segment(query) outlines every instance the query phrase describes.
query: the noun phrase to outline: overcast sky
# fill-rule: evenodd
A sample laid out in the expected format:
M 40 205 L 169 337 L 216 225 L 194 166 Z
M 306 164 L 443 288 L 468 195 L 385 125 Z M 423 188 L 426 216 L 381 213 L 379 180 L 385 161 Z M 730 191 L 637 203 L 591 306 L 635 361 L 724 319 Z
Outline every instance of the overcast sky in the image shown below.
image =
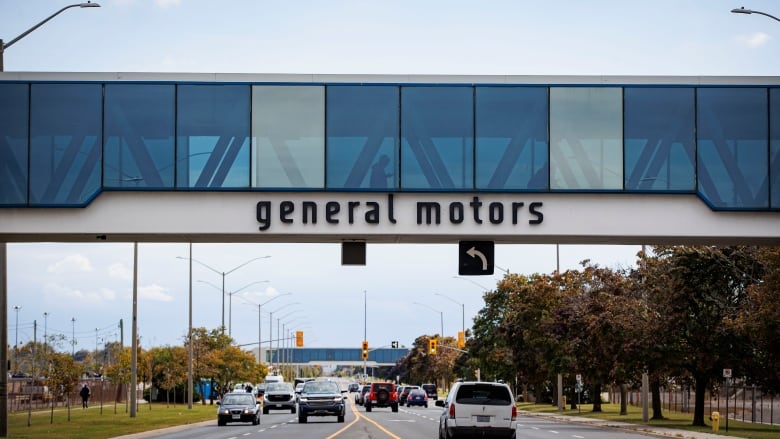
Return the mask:
M 780 22 L 758 15 L 731 14 L 729 10 L 741 6 L 780 16 L 780 4 L 776 0 L 726 1 L 721 0 L 587 1 L 523 1 L 397 0 L 391 1 L 133 0 L 100 0 L 101 8 L 70 9 L 6 50 L 5 71 L 423 74 L 570 75 L 777 75 L 780 70 Z M 262 307 L 262 339 L 268 339 L 269 311 L 274 311 L 273 332 L 277 332 L 277 317 L 290 330 L 303 330 L 307 347 L 358 347 L 365 331 L 372 347 L 396 341 L 409 346 L 417 335 L 439 333 L 443 315 L 445 335 L 454 336 L 465 313 L 466 326 L 482 306 L 482 290 L 494 286 L 498 277 L 453 278 L 457 273 L 457 245 L 369 245 L 367 267 L 341 267 L 338 245 L 264 244 L 220 245 L 194 244 L 192 257 L 222 273 L 256 257 L 272 256 L 252 262 L 225 277 L 228 292 L 250 285 L 233 296 L 232 313 L 225 312 L 226 326 L 232 314 L 232 334 L 239 344 L 258 342 L 258 304 L 289 292 Z M 38 322 L 38 333 L 61 334 L 70 340 L 74 331 L 78 348 L 94 349 L 96 342 L 119 339 L 118 322 L 124 319 L 126 344 L 130 337 L 133 244 L 10 244 L 8 248 L 9 343 L 24 343 L 33 337 L 33 320 Z M 187 266 L 188 244 L 141 244 L 139 255 L 139 332 L 144 346 L 180 344 L 187 328 L 188 275 Z M 7 42 L 71 1 L 0 0 L 0 37 Z M 215 328 L 222 322 L 221 276 L 195 263 L 193 325 Z M 496 247 L 496 264 L 515 273 L 552 272 L 556 267 L 555 245 L 505 245 Z M 576 268 L 584 258 L 606 266 L 634 265 L 639 246 L 560 246 L 560 269 Z M 364 308 L 369 322 L 364 329 Z

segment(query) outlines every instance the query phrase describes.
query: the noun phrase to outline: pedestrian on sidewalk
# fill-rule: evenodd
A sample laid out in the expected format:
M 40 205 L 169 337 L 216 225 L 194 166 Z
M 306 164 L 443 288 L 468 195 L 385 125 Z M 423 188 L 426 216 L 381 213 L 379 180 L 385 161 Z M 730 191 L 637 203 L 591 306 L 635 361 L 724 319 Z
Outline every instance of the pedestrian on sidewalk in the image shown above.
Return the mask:
M 82 408 L 88 408 L 88 400 L 90 396 L 90 390 L 86 383 L 84 384 L 80 392 L 80 395 L 82 399 Z

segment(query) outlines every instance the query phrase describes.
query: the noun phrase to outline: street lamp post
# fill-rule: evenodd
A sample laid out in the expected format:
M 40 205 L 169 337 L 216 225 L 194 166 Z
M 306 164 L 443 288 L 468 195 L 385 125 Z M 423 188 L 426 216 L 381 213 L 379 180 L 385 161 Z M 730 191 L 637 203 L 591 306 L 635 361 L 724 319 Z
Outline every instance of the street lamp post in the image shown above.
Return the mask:
M 754 14 L 763 15 L 773 19 L 780 22 L 780 18 L 774 16 L 767 13 L 755 10 L 747 9 L 743 7 L 739 8 L 736 8 L 731 10 L 732 13 L 747 14 Z
M 435 312 L 440 313 L 441 329 L 440 337 L 443 339 L 444 335 L 443 322 L 443 311 L 438 310 L 428 305 L 418 302 L 412 302 L 415 304 L 423 306 L 428 308 Z
M 453 302 L 461 306 L 462 310 L 462 331 L 465 337 L 465 304 L 457 301 L 443 294 L 439 293 L 434 293 L 434 295 L 440 296 Z
M 228 325 L 229 332 L 229 336 L 232 336 L 232 296 L 253 285 L 260 283 L 268 283 L 270 280 L 264 280 L 260 281 L 256 281 L 246 285 L 232 292 L 228 293 L 229 297 L 229 327 Z
M 285 296 L 293 294 L 289 292 L 287 293 L 283 293 L 271 298 L 264 302 L 258 304 L 258 364 L 262 363 L 262 325 L 261 321 L 262 311 L 262 306 L 280 297 Z M 269 348 L 271 347 L 269 340 Z
M 73 4 L 64 7 L 27 30 L 7 43 L 4 43 L 2 39 L 0 39 L 0 72 L 4 71 L 4 62 L 3 64 L 4 51 L 18 41 L 61 13 L 70 8 L 78 7 L 81 8 L 100 7 L 99 3 L 93 3 L 89 2 Z
M 22 307 L 17 305 L 18 306 L 14 306 L 15 314 L 16 317 L 15 322 L 15 334 L 14 355 L 14 363 L 13 368 L 14 372 L 18 372 L 18 315 Z
M 48 312 L 44 312 L 43 314 L 44 318 L 44 355 L 47 355 L 47 319 L 49 314 Z
M 72 346 L 72 356 L 75 360 L 75 343 L 76 345 L 75 336 L 75 321 L 76 321 L 75 317 L 72 317 L 71 322 L 72 320 L 72 338 L 71 342 Z
M 300 304 L 300 302 L 292 302 L 287 304 L 286 304 L 269 313 L 269 351 L 273 350 L 273 314 L 288 306 Z
M 222 323 L 221 321 L 222 332 L 224 335 L 225 323 L 225 277 L 235 271 L 254 261 L 262 259 L 266 259 L 272 257 L 269 255 L 265 255 L 267 256 L 257 257 L 249 260 L 227 271 L 220 271 L 194 258 L 189 258 L 177 256 L 177 259 L 190 260 L 197 263 L 214 272 L 222 276 L 222 284 L 221 288 L 222 294 Z

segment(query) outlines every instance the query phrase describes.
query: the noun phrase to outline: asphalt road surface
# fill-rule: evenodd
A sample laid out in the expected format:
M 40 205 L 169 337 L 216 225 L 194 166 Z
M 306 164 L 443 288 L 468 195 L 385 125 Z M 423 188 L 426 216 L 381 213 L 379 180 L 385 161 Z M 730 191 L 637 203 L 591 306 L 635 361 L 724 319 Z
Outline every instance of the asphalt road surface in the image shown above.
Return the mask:
M 216 423 L 216 415 L 213 423 L 191 427 L 180 431 L 149 436 L 164 439 L 411 439 L 438 439 L 438 420 L 442 410 L 431 403 L 428 408 L 418 407 L 401 407 L 397 413 L 393 413 L 390 408 L 374 408 L 371 413 L 366 413 L 363 407 L 355 405 L 352 398 L 348 397 L 347 412 L 344 423 L 338 423 L 335 417 L 309 417 L 307 424 L 298 424 L 297 415 L 273 411 L 267 415 L 262 415 L 261 424 L 255 427 L 250 424 L 230 424 L 219 428 Z M 632 439 L 647 438 L 647 436 L 609 428 L 605 429 L 558 422 L 534 417 L 519 417 L 517 438 L 544 439 Z

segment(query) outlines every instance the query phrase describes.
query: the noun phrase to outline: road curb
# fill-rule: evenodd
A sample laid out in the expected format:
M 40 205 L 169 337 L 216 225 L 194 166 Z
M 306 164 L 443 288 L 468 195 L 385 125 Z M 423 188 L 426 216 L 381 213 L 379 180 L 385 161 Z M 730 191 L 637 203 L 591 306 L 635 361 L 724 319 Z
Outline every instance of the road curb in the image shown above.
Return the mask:
M 204 426 L 211 424 L 216 424 L 216 420 L 209 420 L 200 422 L 175 426 L 157 429 L 136 433 L 120 436 L 116 436 L 108 439 L 143 439 L 156 437 L 162 434 L 171 433 L 188 429 L 193 427 Z

